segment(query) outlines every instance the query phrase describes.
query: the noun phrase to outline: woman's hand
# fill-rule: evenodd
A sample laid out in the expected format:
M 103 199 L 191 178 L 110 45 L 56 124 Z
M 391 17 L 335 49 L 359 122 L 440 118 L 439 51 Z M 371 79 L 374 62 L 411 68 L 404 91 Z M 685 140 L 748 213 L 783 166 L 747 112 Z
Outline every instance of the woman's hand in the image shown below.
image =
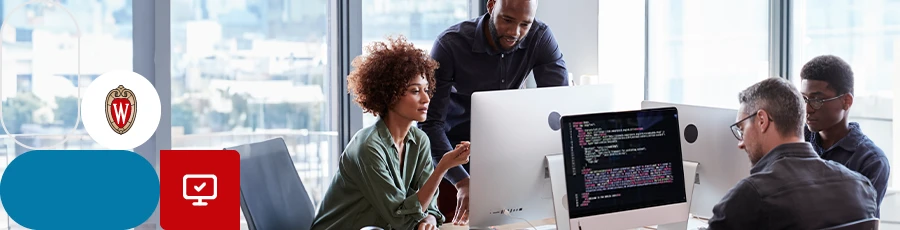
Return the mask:
M 421 221 L 418 226 L 418 230 L 438 230 L 436 218 L 432 215 L 429 214 L 426 218 Z
M 444 170 L 458 166 L 469 162 L 469 152 L 470 142 L 465 141 L 456 145 L 455 149 L 449 152 L 445 153 L 438 164 L 443 167 Z
M 417 229 L 420 230 L 439 230 L 439 228 L 434 225 L 431 224 L 426 222 L 420 222 Z

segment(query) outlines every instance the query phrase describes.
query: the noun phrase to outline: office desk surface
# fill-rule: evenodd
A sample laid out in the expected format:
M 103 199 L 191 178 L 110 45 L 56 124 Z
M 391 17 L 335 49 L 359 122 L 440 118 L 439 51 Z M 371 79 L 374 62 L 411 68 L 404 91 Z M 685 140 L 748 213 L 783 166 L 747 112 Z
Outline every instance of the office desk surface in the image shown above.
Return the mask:
M 532 229 L 529 225 L 523 221 L 524 222 L 505 225 L 498 226 L 494 229 L 500 230 L 504 230 L 527 229 Z M 536 226 L 534 227 L 539 227 L 545 225 L 555 225 L 555 219 L 551 218 L 535 221 L 530 222 Z M 449 223 L 444 225 L 439 229 L 444 230 L 467 230 L 470 228 L 467 226 L 455 226 Z
M 499 226 L 493 229 L 502 230 L 509 230 L 528 229 L 532 229 L 531 226 L 524 222 L 519 223 L 511 224 Z M 532 223 L 536 227 L 540 228 L 546 225 L 555 225 L 555 218 L 543 219 L 545 220 L 533 221 Z M 469 230 L 468 226 L 455 226 L 451 224 L 449 225 L 445 225 L 440 228 L 442 230 Z M 641 230 L 654 229 L 656 228 L 637 228 L 633 230 Z

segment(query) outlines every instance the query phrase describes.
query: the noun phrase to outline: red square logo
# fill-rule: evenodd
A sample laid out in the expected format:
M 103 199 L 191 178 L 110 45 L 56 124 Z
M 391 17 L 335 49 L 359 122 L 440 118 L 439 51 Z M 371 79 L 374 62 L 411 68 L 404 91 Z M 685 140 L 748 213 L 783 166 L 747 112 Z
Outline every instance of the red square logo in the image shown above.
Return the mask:
M 162 150 L 160 154 L 160 222 L 162 228 L 168 230 L 193 229 L 239 229 L 240 213 L 234 211 L 240 209 L 240 156 L 238 152 L 233 150 Z

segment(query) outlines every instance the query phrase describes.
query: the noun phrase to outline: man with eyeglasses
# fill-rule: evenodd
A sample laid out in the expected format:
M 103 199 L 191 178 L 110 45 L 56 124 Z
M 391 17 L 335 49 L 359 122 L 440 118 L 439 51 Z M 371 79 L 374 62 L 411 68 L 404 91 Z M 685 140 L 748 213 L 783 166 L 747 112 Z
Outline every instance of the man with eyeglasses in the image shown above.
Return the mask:
M 887 189 L 887 184 L 890 173 L 890 165 L 884 152 L 863 134 L 858 123 L 848 121 L 849 110 L 854 100 L 854 82 L 853 73 L 849 64 L 840 58 L 832 55 L 824 55 L 813 58 L 801 68 L 801 92 L 807 105 L 805 137 L 807 141 L 813 144 L 813 148 L 821 158 L 838 162 L 868 178 L 874 186 L 878 194 L 877 201 L 879 208 Z M 875 216 L 881 216 L 879 211 Z
M 753 85 L 739 94 L 740 108 L 735 123 L 730 128 L 739 142 L 737 147 L 746 151 L 752 164 L 750 176 L 738 182 L 713 209 L 713 216 L 709 221 L 709 229 L 820 229 L 874 217 L 877 208 L 875 191 L 868 179 L 838 163 L 824 160 L 818 157 L 811 144 L 804 141 L 802 135 L 805 106 L 800 92 L 789 82 L 781 78 L 769 78 Z

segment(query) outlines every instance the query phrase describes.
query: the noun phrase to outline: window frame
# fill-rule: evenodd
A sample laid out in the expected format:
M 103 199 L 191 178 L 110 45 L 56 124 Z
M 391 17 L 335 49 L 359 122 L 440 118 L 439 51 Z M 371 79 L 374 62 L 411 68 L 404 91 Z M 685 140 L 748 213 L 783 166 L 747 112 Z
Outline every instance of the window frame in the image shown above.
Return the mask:
M 153 136 L 144 143 L 134 149 L 134 151 L 148 160 L 159 174 L 159 159 L 158 155 L 161 150 L 171 149 L 171 116 L 164 116 L 171 113 L 171 96 L 170 43 L 170 0 L 158 0 L 156 1 L 132 1 L 132 8 L 133 16 L 132 20 L 133 46 L 133 71 L 143 76 L 154 85 L 160 97 L 161 112 L 162 116 L 156 131 Z M 159 225 L 159 208 L 157 207 L 153 214 L 142 226 L 155 226 L 155 229 L 162 229 Z
M 330 86 L 326 96 L 330 102 L 328 107 L 334 119 L 326 125 L 339 133 L 339 142 L 332 146 L 335 151 L 330 163 L 331 168 L 337 168 L 337 158 L 354 133 L 361 129 L 362 111 L 359 106 L 354 104 L 346 88 L 346 77 L 350 70 L 351 59 L 362 52 L 361 36 L 361 0 L 329 1 L 327 8 L 328 12 L 328 32 L 329 50 L 328 55 L 330 76 L 335 76 L 325 83 Z M 133 19 L 133 71 L 143 76 L 153 83 L 160 96 L 161 114 L 171 114 L 171 0 L 157 0 L 155 1 L 134 1 L 132 5 Z M 171 116 L 162 116 L 156 132 L 148 141 L 133 150 L 147 159 L 159 173 L 159 151 L 172 149 Z M 142 226 L 160 230 L 159 221 L 159 207 Z M 327 172 L 327 177 L 332 177 L 335 172 Z
M 768 0 L 769 8 L 769 19 L 768 50 L 769 64 L 768 68 L 770 77 L 780 77 L 792 82 L 799 76 L 794 76 L 792 65 L 792 59 L 795 55 L 793 52 L 795 36 L 793 30 L 794 22 L 793 13 L 795 2 L 794 0 Z M 649 77 L 649 57 L 650 47 L 649 40 L 650 36 L 649 25 L 649 20 L 650 0 L 645 0 L 645 28 L 644 39 L 645 43 L 644 56 L 644 100 L 649 100 L 649 92 L 650 86 Z M 888 182 L 888 191 L 900 191 L 900 186 L 892 182 L 899 181 L 895 178 Z M 854 119 L 871 119 L 865 117 L 855 116 L 850 117 Z M 891 154 L 894 156 L 900 156 L 897 152 L 899 150 L 893 150 Z M 900 159 L 892 159 L 893 163 L 900 162 Z M 895 93 L 895 95 L 900 95 L 900 93 Z M 896 133 L 892 135 L 900 135 Z M 899 139 L 895 137 L 894 140 Z
M 768 51 L 769 64 L 768 68 L 770 77 L 781 77 L 790 80 L 790 45 L 792 40 L 790 40 L 790 9 L 793 0 L 768 0 Z M 650 6 L 651 0 L 644 0 L 644 79 L 643 100 L 650 100 L 650 61 L 649 61 L 651 49 L 650 48 Z

